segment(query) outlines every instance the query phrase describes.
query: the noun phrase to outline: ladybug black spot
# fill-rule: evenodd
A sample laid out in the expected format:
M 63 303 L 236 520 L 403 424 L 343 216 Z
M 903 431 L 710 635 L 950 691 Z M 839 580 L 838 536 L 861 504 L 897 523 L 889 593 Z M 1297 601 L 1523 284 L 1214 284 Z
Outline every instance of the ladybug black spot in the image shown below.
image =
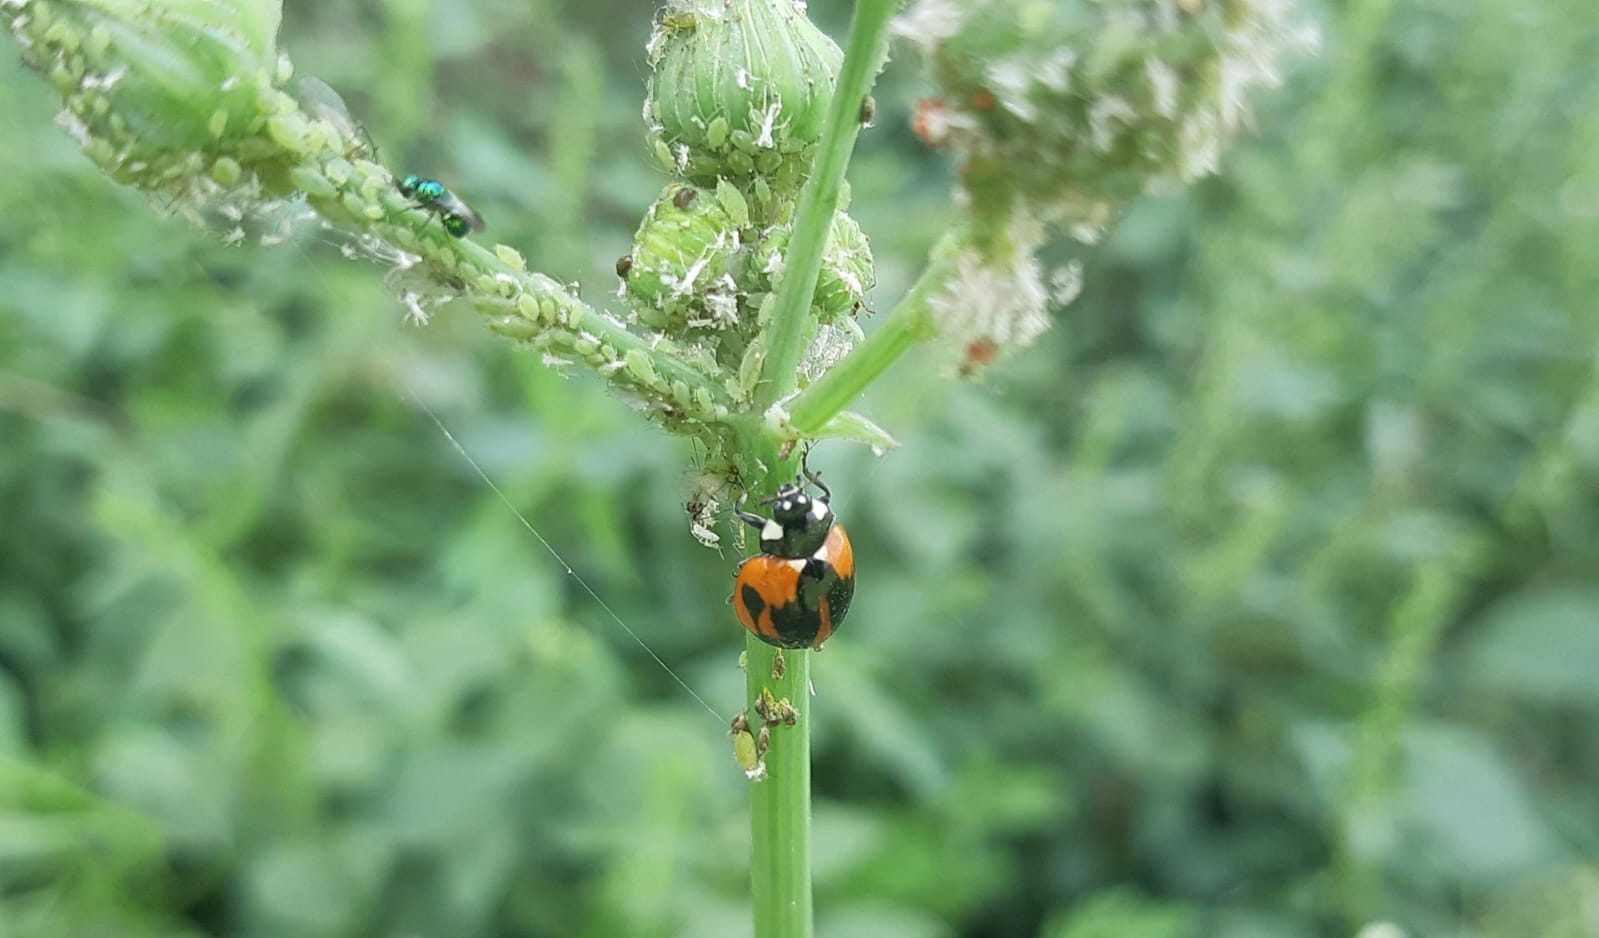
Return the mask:
M 758 621 L 766 605 L 760 594 L 753 586 L 747 584 L 742 587 L 741 597 L 752 621 Z

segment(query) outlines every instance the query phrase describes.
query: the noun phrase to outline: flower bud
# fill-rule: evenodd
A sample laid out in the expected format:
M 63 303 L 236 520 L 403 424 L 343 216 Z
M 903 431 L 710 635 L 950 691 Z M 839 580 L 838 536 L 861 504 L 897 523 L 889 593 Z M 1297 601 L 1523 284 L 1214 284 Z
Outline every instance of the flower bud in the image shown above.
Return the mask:
M 868 240 L 854 219 L 844 212 L 835 213 L 812 303 L 822 323 L 832 323 L 863 308 L 865 294 L 874 284 L 874 264 Z M 790 226 L 784 225 L 771 228 L 760 242 L 756 261 L 757 269 L 769 276 L 781 271 L 790 233 Z M 775 281 L 769 280 L 761 285 L 763 289 L 776 289 Z
M 656 328 L 701 328 L 726 329 L 740 324 L 740 287 L 733 274 L 745 266 L 739 228 L 733 223 L 722 201 L 691 186 L 670 183 L 649 210 L 637 232 L 625 281 L 627 293 L 639 302 L 640 317 Z
M 644 112 L 658 155 L 672 172 L 707 187 L 723 176 L 738 181 L 758 175 L 779 180 L 786 189 L 796 184 L 820 136 L 842 56 L 838 46 L 808 20 L 793 0 L 677 0 L 659 22 L 649 47 L 654 72 Z
M 51 75 L 64 99 L 66 118 L 88 153 L 116 178 L 151 188 L 169 186 L 199 168 L 193 153 L 228 153 L 259 134 L 275 99 L 280 66 L 274 42 L 281 12 L 281 0 L 75 0 L 12 0 L 10 24 L 30 65 Z

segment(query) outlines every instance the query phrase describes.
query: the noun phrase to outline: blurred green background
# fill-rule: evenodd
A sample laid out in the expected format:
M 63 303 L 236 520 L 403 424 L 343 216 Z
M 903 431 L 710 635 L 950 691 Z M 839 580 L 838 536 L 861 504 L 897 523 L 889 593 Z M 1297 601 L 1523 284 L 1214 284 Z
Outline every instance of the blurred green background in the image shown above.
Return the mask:
M 1368 0 L 1302 7 L 1324 32 L 1322 56 L 1294 64 L 1216 180 L 1136 203 L 1104 244 L 1058 250 L 1085 262 L 1086 289 L 1044 343 L 973 385 L 948 381 L 917 355 L 871 390 L 864 408 L 905 443 L 884 460 L 839 443 L 818 450 L 863 567 L 854 615 L 816 664 L 816 881 L 823 938 L 1100 938 L 1599 935 L 1599 24 L 1590 0 Z M 653 432 L 588 378 L 561 379 L 448 307 L 423 329 L 407 323 L 376 267 L 345 261 L 314 237 L 276 248 L 227 247 L 98 176 L 56 127 L 47 85 L 14 66 L 0 75 L 0 673 L 0 936 L 422 938 L 747 935 L 746 795 L 721 723 L 675 686 L 488 491 L 414 403 L 427 402 L 603 600 L 724 715 L 740 706 L 742 633 L 724 601 L 737 556 L 696 546 L 682 511 L 694 449 Z M 341 90 L 395 167 L 438 175 L 480 208 L 498 238 L 601 301 L 640 214 L 663 183 L 641 141 L 648 4 L 527 0 L 289 0 L 282 40 L 299 68 Z M 855 211 L 879 256 L 879 306 L 895 301 L 950 214 L 948 159 L 922 151 L 905 128 L 920 83 L 914 55 L 901 49 L 851 171 Z M 846 5 L 815 0 L 812 16 L 841 36 Z

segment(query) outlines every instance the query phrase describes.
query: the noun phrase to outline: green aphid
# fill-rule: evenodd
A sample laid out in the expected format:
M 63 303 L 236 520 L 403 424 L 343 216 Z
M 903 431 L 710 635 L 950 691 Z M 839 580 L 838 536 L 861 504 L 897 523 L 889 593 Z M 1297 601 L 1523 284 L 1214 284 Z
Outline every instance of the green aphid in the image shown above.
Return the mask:
M 661 25 L 668 34 L 677 33 L 690 33 L 695 31 L 697 27 L 697 21 L 692 11 L 666 13 L 661 19 Z
M 420 207 L 437 215 L 447 233 L 456 238 L 464 237 L 471 231 L 482 231 L 486 226 L 478 213 L 436 180 L 422 178 L 414 174 L 409 174 L 395 184 L 401 194 L 411 199 Z

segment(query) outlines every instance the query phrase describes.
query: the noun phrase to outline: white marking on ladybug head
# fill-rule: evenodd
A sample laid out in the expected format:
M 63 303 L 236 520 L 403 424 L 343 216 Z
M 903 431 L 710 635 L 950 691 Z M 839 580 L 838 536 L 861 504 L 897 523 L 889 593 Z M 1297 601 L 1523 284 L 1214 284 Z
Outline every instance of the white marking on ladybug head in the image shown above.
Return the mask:
M 820 521 L 824 519 L 828 512 L 828 506 L 825 500 L 817 499 L 812 502 L 812 513 L 816 520 Z
M 782 539 L 784 532 L 783 527 L 774 519 L 768 519 L 762 528 L 761 535 L 762 542 L 771 541 L 778 541 Z

